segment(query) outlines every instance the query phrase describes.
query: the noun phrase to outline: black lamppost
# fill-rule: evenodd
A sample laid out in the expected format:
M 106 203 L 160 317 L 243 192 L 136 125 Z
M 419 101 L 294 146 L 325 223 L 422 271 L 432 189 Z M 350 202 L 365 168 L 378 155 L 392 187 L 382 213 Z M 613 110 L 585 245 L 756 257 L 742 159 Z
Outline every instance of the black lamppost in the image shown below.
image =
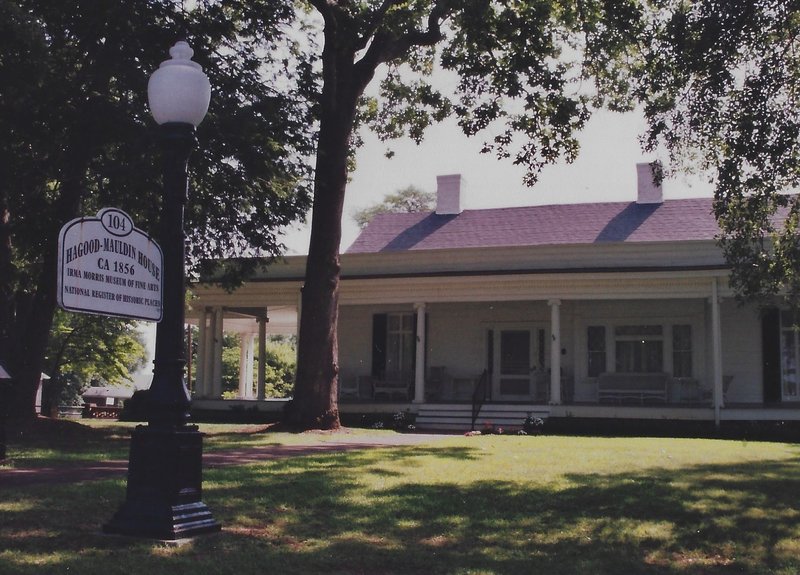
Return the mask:
M 153 378 L 148 397 L 148 426 L 138 425 L 132 434 L 126 500 L 108 524 L 103 527 L 105 532 L 171 540 L 219 530 L 220 526 L 202 500 L 202 435 L 194 425 L 188 425 L 190 397 L 184 378 L 185 361 L 183 341 L 185 313 L 185 256 L 184 211 L 188 189 L 187 165 L 189 156 L 196 144 L 195 129 L 205 116 L 210 100 L 210 83 L 199 64 L 191 61 L 193 51 L 185 41 L 179 41 L 170 50 L 171 59 L 164 62 L 151 76 L 148 86 L 148 99 L 153 117 L 160 126 L 163 157 L 164 196 L 159 238 L 164 257 L 163 268 L 162 319 L 157 328 Z

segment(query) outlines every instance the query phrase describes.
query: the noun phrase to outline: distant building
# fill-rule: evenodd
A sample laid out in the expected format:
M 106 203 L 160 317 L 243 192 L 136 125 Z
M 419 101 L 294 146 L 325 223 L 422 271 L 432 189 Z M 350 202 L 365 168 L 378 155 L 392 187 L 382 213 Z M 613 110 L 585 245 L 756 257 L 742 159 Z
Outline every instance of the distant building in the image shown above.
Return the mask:
M 115 406 L 122 407 L 124 401 L 132 397 L 134 391 L 131 387 L 115 386 L 99 386 L 97 387 L 90 387 L 82 393 L 82 397 L 85 404 L 100 406 Z

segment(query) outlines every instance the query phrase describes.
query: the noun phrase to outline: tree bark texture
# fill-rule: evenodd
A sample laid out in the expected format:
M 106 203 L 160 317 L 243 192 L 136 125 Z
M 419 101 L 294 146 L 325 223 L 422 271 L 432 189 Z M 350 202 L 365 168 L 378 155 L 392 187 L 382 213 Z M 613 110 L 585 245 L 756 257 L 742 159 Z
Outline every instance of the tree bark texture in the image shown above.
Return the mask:
M 326 21 L 323 55 L 323 88 L 321 98 L 322 109 L 316 163 L 311 237 L 303 290 L 295 397 L 289 419 L 292 424 L 307 428 L 335 429 L 339 427 L 338 398 L 338 296 L 340 264 L 341 223 L 346 186 L 349 149 L 358 100 L 364 88 L 357 77 L 354 62 L 355 51 L 333 18 Z
M 41 265 L 35 291 L 31 292 L 18 292 L 15 297 L 13 317 L 10 322 L 10 339 L 8 363 L 14 382 L 10 400 L 9 418 L 21 420 L 30 420 L 36 418 L 35 401 L 41 377 L 51 327 L 57 303 L 57 242 L 61 225 L 57 226 L 50 237 L 44 239 L 47 246 Z M 61 185 L 61 192 L 53 211 L 62 224 L 74 218 L 80 204 L 84 182 L 85 162 L 75 161 Z
M 339 287 L 341 224 L 347 177 L 348 157 L 359 98 L 373 78 L 378 66 L 394 59 L 405 57 L 412 46 L 435 45 L 441 38 L 440 23 L 450 9 L 446 2 L 434 3 L 424 31 L 411 29 L 395 34 L 382 29 L 383 19 L 395 2 L 387 2 L 366 22 L 359 22 L 348 3 L 325 0 L 311 0 L 311 4 L 321 13 L 325 22 L 324 35 L 320 129 L 317 151 L 311 238 L 302 297 L 297 374 L 294 399 L 288 420 L 299 427 L 331 429 L 339 427 L 338 398 L 338 291 Z
M 7 364 L 9 360 L 11 343 L 11 325 L 13 314 L 13 297 L 14 293 L 12 281 L 13 271 L 10 219 L 11 216 L 6 198 L 0 193 L 0 363 Z

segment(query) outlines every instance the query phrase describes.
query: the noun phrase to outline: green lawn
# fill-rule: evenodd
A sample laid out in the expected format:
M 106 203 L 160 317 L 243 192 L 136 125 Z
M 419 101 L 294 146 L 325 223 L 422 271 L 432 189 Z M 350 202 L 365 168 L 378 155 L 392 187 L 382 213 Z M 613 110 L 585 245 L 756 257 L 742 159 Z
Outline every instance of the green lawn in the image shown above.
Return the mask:
M 445 438 L 427 445 L 310 456 L 206 471 L 204 499 L 223 526 L 223 532 L 176 547 L 100 534 L 100 526 L 111 517 L 124 496 L 125 480 L 110 480 L 67 486 L 42 486 L 0 491 L 0 573 L 29 574 L 199 573 L 488 574 L 696 574 L 763 573 L 797 574 L 800 570 L 800 447 L 786 444 L 682 439 L 481 436 Z M 255 428 L 209 427 L 208 449 L 271 443 L 296 444 L 320 439 L 308 434 L 251 433 Z M 106 425 L 93 431 L 112 445 L 121 442 L 119 428 Z

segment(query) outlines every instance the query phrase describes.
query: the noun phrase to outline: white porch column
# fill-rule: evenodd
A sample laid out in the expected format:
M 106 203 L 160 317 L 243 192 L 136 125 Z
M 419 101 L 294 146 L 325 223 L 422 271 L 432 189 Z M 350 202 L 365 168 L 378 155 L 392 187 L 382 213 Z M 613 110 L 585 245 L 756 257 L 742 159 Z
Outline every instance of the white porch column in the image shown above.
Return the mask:
M 207 308 L 206 313 L 209 323 L 206 332 L 204 347 L 203 364 L 203 397 L 207 398 L 212 396 L 212 392 L 214 347 L 214 342 L 216 331 L 217 317 L 214 308 Z
M 425 391 L 426 339 L 426 303 L 415 303 L 416 317 L 416 343 L 415 386 L 414 403 L 424 403 L 425 399 Z
M 214 312 L 215 316 L 214 327 L 213 352 L 211 376 L 211 397 L 215 399 L 221 398 L 222 392 L 222 361 L 223 339 L 223 309 L 221 306 L 215 308 Z
M 247 348 L 246 367 L 246 389 L 245 398 L 252 399 L 257 396 L 254 389 L 254 372 L 255 344 L 256 334 L 250 333 L 246 335 Z
M 198 321 L 198 334 L 195 379 L 196 383 L 194 393 L 195 397 L 205 397 L 206 393 L 205 384 L 205 369 L 207 350 L 206 345 L 207 341 L 207 332 L 208 310 L 204 307 L 201 311 Z
M 560 310 L 561 300 L 557 299 L 552 299 L 547 302 L 551 309 L 551 350 L 550 365 L 551 373 L 550 384 L 551 388 L 550 399 L 550 404 L 561 404 L 561 349 L 560 326 Z
M 265 400 L 266 361 L 266 341 L 267 335 L 266 324 L 269 321 L 266 308 L 264 308 L 264 315 L 258 318 L 258 326 L 259 330 L 258 337 L 259 342 L 258 347 L 258 364 L 257 387 L 257 400 Z
M 722 340 L 720 310 L 720 300 L 718 292 L 718 278 L 713 278 L 712 283 L 711 305 L 713 369 L 713 404 L 715 416 L 715 423 L 718 427 L 720 423 L 720 409 L 724 407 L 722 361 Z
M 248 383 L 252 384 L 252 381 L 249 381 L 247 376 L 248 368 L 248 347 L 250 334 L 240 333 L 240 355 L 238 389 L 238 397 L 241 399 L 246 399 L 248 395 Z

